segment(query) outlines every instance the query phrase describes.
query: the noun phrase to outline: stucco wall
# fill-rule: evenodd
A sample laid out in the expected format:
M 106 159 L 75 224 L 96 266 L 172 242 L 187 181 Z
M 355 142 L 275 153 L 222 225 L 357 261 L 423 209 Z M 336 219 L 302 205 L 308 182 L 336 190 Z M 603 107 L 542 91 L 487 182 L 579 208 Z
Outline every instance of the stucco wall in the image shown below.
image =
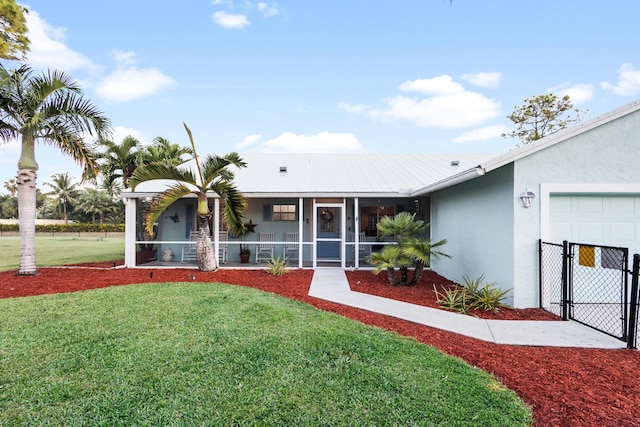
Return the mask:
M 451 280 L 461 282 L 464 274 L 473 280 L 483 274 L 488 282 L 495 282 L 501 288 L 508 289 L 513 287 L 513 217 L 514 205 L 512 181 L 513 177 L 513 165 L 508 165 L 483 176 L 434 193 L 431 199 L 431 224 L 433 240 L 447 239 L 448 243 L 444 248 L 445 252 L 452 255 L 451 259 L 443 258 L 432 265 L 433 270 Z M 506 302 L 513 305 L 513 291 Z
M 640 112 L 635 112 L 542 150 L 516 161 L 514 165 L 514 198 L 528 188 L 538 195 L 532 208 L 528 209 L 521 208 L 514 211 L 515 240 L 514 245 L 514 280 L 522 291 L 516 294 L 515 305 L 519 307 L 536 306 L 539 298 L 538 281 L 537 242 L 542 237 L 541 184 L 627 184 L 640 182 Z

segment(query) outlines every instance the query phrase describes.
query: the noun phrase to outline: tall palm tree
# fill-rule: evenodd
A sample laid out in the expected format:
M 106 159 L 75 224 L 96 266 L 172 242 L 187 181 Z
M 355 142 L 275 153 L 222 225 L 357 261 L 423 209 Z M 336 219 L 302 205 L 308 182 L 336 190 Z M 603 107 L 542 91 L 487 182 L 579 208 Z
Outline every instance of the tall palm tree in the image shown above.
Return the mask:
M 101 171 L 105 178 L 105 182 L 111 183 L 121 178 L 124 189 L 129 188 L 129 180 L 134 171 L 142 162 L 143 157 L 140 142 L 135 138 L 131 136 L 126 136 L 119 145 L 111 140 L 99 140 L 97 145 L 105 150 L 100 153 L 101 161 Z
M 184 123 L 185 128 L 190 140 L 195 159 L 196 173 L 191 170 L 161 163 L 153 163 L 137 168 L 130 180 L 131 189 L 135 189 L 140 183 L 155 180 L 165 180 L 176 181 L 173 185 L 155 197 L 146 216 L 146 229 L 149 234 L 153 234 L 153 225 L 163 212 L 176 201 L 189 194 L 195 194 L 198 199 L 197 209 L 198 219 L 198 237 L 196 245 L 196 260 L 201 271 L 212 271 L 217 269 L 217 259 L 214 255 L 210 237 L 209 220 L 212 214 L 208 204 L 208 192 L 214 192 L 220 197 L 224 205 L 224 220 L 231 231 L 241 235 L 245 231 L 244 220 L 245 201 L 233 183 L 235 175 L 228 167 L 233 166 L 240 168 L 246 167 L 246 163 L 234 152 L 222 156 L 208 155 L 201 161 L 197 154 L 191 131 Z
M 83 179 L 89 179 L 95 177 L 98 171 L 96 156 L 91 147 L 84 140 L 86 133 L 103 139 L 110 130 L 109 120 L 89 100 L 85 99 L 79 85 L 63 72 L 55 70 L 34 77 L 31 67 L 24 65 L 16 70 L 8 70 L 0 63 L 0 139 L 4 142 L 12 142 L 21 139 L 21 154 L 18 164 L 18 195 L 20 238 L 21 251 L 18 273 L 24 275 L 32 275 L 37 273 L 35 253 L 36 182 L 38 166 L 35 156 L 35 145 L 40 141 L 58 148 L 61 152 L 70 156 L 84 168 Z
M 48 196 L 54 196 L 54 199 L 62 212 L 62 218 L 68 225 L 69 207 L 73 206 L 76 202 L 76 198 L 78 194 L 78 185 L 72 182 L 74 178 L 69 176 L 67 172 L 63 173 L 58 173 L 51 176 L 53 183 L 45 182 L 44 185 L 49 187 L 53 190 L 44 194 Z

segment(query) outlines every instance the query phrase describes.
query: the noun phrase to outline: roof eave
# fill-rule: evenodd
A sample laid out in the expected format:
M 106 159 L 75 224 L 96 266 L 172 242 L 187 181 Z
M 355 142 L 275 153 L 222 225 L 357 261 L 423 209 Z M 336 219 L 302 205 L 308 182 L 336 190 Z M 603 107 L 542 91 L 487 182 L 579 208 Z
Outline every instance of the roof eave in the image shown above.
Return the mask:
M 412 197 L 426 195 L 441 189 L 476 178 L 485 174 L 485 170 L 481 165 L 477 166 L 455 175 L 418 189 L 411 193 Z

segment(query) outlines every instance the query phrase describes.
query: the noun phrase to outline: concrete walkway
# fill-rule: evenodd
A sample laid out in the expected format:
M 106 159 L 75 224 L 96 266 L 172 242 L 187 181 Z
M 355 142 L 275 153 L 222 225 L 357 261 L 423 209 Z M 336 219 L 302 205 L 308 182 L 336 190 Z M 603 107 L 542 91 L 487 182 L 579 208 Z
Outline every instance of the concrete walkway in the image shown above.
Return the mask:
M 309 292 L 309 296 L 398 318 L 478 339 L 499 344 L 537 346 L 572 347 L 614 349 L 626 348 L 626 344 L 622 341 L 575 322 L 569 321 L 526 321 L 486 320 L 443 310 L 430 308 L 367 294 L 351 291 L 344 270 L 337 268 L 320 268 L 315 270 Z

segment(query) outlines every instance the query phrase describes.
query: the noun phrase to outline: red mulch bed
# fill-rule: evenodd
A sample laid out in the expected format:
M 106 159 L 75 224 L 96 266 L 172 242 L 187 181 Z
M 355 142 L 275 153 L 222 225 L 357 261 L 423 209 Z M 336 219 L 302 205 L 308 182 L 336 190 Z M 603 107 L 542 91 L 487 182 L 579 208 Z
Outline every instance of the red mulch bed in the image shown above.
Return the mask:
M 443 308 L 438 305 L 434 286 L 438 292 L 443 293 L 444 289 L 451 290 L 461 287 L 457 284 L 446 279 L 430 270 L 425 270 L 419 282 L 414 286 L 389 286 L 386 272 L 375 275 L 370 271 L 359 270 L 346 272 L 352 291 L 364 293 L 389 298 L 433 308 Z M 470 310 L 469 315 L 476 316 L 484 319 L 507 320 L 556 320 L 561 321 L 560 317 L 542 309 L 517 309 L 509 307 L 502 307 L 496 314 L 485 310 Z
M 15 271 L 0 272 L 0 297 L 4 298 L 85 290 L 118 285 L 175 281 L 221 282 L 238 285 L 249 286 L 306 302 L 321 309 L 337 313 L 364 323 L 400 333 L 442 350 L 494 375 L 532 406 L 537 426 L 640 426 L 640 352 L 633 350 L 609 350 L 510 346 L 493 344 L 379 314 L 335 304 L 308 296 L 308 289 L 313 272 L 309 270 L 293 271 L 281 277 L 272 276 L 262 270 L 220 270 L 208 273 L 185 269 L 111 269 L 112 263 L 101 263 L 92 268 L 41 268 L 37 276 L 17 276 Z M 428 292 L 418 290 L 427 286 L 418 285 L 414 288 L 373 285 L 376 280 L 370 272 L 349 272 L 351 280 L 357 277 L 352 286 L 355 290 L 370 292 L 419 304 L 428 304 Z M 429 274 L 424 283 L 446 280 Z

